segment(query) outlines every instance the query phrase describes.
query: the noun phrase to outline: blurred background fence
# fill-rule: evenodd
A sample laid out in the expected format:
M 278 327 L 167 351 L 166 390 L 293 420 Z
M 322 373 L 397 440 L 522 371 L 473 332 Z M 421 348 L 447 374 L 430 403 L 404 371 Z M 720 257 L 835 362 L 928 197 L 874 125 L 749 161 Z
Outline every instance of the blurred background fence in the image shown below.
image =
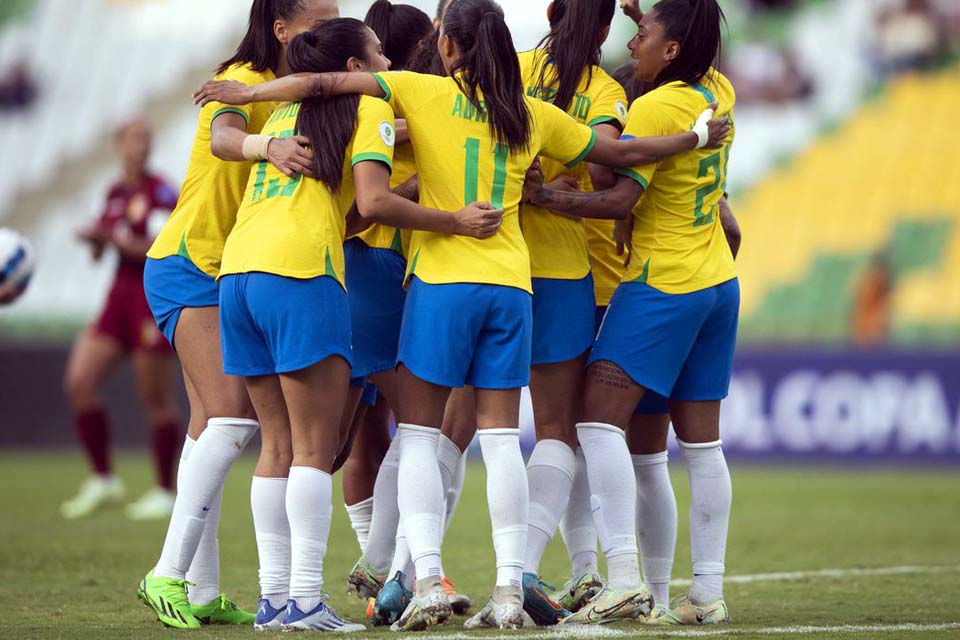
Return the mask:
M 724 3 L 731 24 L 721 66 L 738 88 L 737 139 L 730 162 L 729 192 L 745 238 L 739 264 L 743 300 L 737 372 L 723 418 L 727 452 L 745 456 L 960 461 L 960 130 L 951 122 L 960 109 L 960 3 L 955 0 L 734 0 Z M 4 0 L 0 5 L 0 166 L 6 190 L 0 204 L 0 226 L 17 228 L 35 242 L 39 264 L 29 292 L 15 307 L 0 311 L 0 446 L 71 443 L 73 438 L 59 384 L 69 341 L 99 309 L 114 269 L 112 262 L 95 263 L 72 234 L 99 212 L 106 189 L 119 170 L 112 153 L 112 133 L 121 122 L 144 113 L 155 129 L 153 170 L 174 181 L 182 180 L 197 119 L 189 93 L 236 44 L 247 19 L 248 3 L 235 0 Z M 502 0 L 519 49 L 532 47 L 545 32 L 545 0 Z M 130 375 L 120 374 L 108 391 L 121 422 L 140 423 Z M 625 60 L 632 26 L 620 17 L 605 49 L 604 64 L 612 68 Z M 341 1 L 341 14 L 362 17 L 369 2 Z M 119 442 L 138 443 L 146 430 L 136 427 L 117 434 Z M 409 0 L 432 13 L 434 0 Z

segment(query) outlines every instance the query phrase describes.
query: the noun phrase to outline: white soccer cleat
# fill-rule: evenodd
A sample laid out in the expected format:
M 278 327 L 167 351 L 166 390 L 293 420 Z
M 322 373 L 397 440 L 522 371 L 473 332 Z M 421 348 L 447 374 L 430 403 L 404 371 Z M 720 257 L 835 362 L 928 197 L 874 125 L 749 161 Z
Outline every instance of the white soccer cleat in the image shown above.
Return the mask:
M 605 624 L 622 620 L 630 620 L 648 616 L 651 612 L 654 604 L 652 596 L 645 586 L 634 589 L 613 589 L 606 587 L 577 612 L 564 619 L 559 623 L 563 625 L 594 624 Z
M 523 607 L 523 593 L 521 587 L 511 587 L 497 586 L 488 602 L 482 610 L 467 620 L 464 624 L 464 628 L 469 630 L 485 628 L 508 629 L 519 629 L 525 627 L 525 619 Z
M 334 633 L 345 633 L 360 632 L 366 629 L 364 625 L 348 622 L 339 617 L 334 610 L 322 601 L 312 610 L 308 612 L 301 611 L 297 606 L 294 600 L 289 600 L 281 627 L 284 632 L 316 631 Z
M 428 578 L 417 582 L 416 593 L 399 619 L 391 625 L 391 631 L 422 631 L 434 626 L 442 624 L 451 617 L 453 613 L 451 605 L 439 578 Z
M 101 508 L 107 506 L 116 506 L 122 504 L 125 497 L 125 488 L 121 479 L 113 476 L 102 476 L 96 475 L 87 479 L 82 485 L 77 495 L 62 504 L 60 510 L 64 518 L 71 519 L 76 519 L 89 516 Z
M 167 520 L 172 513 L 176 496 L 174 492 L 158 487 L 154 487 L 134 502 L 127 505 L 125 512 L 128 518 L 136 521 Z

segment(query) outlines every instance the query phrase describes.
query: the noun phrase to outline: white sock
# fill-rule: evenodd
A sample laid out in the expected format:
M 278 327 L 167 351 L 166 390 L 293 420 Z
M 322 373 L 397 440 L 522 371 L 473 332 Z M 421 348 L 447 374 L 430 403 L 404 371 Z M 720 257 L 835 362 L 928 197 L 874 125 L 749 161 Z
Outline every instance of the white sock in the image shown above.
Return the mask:
M 208 512 L 203 533 L 192 562 L 185 577 L 190 584 L 187 589 L 189 603 L 203 605 L 219 596 L 219 553 L 217 537 L 222 496 L 222 486 Z M 196 442 L 188 433 L 183 444 L 178 470 L 177 487 L 182 486 L 181 475 Z
M 290 470 L 286 496 L 286 508 L 291 538 L 290 598 L 295 600 L 301 611 L 308 612 L 318 605 L 322 596 L 323 578 L 323 563 L 329 535 L 332 511 L 332 478 L 328 473 L 312 467 L 294 465 Z
M 598 574 L 597 534 L 593 519 L 586 462 L 582 448 L 578 447 L 576 451 L 576 469 L 567 508 L 560 522 L 559 528 L 571 562 L 571 575 L 576 579 L 588 573 Z
M 679 442 L 687 464 L 691 495 L 690 520 L 691 555 L 694 575 L 689 597 L 694 603 L 703 604 L 723 596 L 723 581 L 725 553 L 732 496 L 732 488 L 728 469 L 721 447 L 722 442 L 718 440 L 710 443 L 691 443 Z
M 370 527 L 363 556 L 378 572 L 390 566 L 393 557 L 400 515 L 397 499 L 397 490 L 401 432 L 398 431 L 390 445 L 380 466 L 374 486 L 373 505 Z
M 288 478 L 271 478 L 254 476 L 251 485 L 251 503 L 259 560 L 259 582 L 261 595 L 269 600 L 272 607 L 278 608 L 287 602 L 290 585 L 291 557 L 291 534 L 286 509 L 286 499 L 288 484 Z
M 401 522 L 414 563 L 418 580 L 441 576 L 441 557 L 440 553 L 444 502 L 437 452 L 440 431 L 436 428 L 401 423 L 398 428 L 403 431 L 398 480 L 398 500 Z
M 449 499 L 449 494 L 455 474 L 460 465 L 463 454 L 455 443 L 445 435 L 441 433 L 438 443 L 437 455 L 441 477 L 441 485 L 444 498 L 444 513 L 442 534 L 445 533 L 449 519 L 447 511 Z M 441 576 L 446 575 L 441 564 Z
M 529 497 L 527 479 L 519 442 L 519 430 L 512 428 L 479 430 L 479 437 L 487 478 L 487 497 L 497 564 L 497 586 L 521 586 L 527 534 Z
M 404 578 L 403 582 L 405 587 L 411 590 L 414 582 L 414 577 L 415 569 L 409 546 L 406 539 L 402 525 L 398 527 L 395 542 L 395 551 L 388 575 L 391 580 L 399 571 Z M 442 576 L 442 564 L 440 570 Z
M 576 469 L 576 455 L 572 449 L 561 440 L 545 439 L 537 442 L 527 464 L 527 471 L 529 491 L 529 522 L 524 572 L 538 575 L 540 562 L 545 549 L 555 533 L 561 519 L 566 511 Z
M 591 501 L 595 524 L 607 563 L 609 586 L 614 589 L 633 589 L 641 585 L 636 538 L 636 482 L 624 432 L 614 425 L 591 422 L 577 423 L 578 437 L 586 459 L 592 496 Z
M 669 605 L 669 586 L 674 557 L 677 532 L 677 505 L 668 470 L 668 453 L 664 452 L 646 455 L 632 455 L 637 487 L 637 526 L 644 579 L 657 604 Z
M 362 553 L 365 553 L 372 519 L 373 505 L 373 498 L 372 496 L 353 505 L 345 505 L 352 527 L 354 530 Z
M 444 531 L 448 530 L 461 495 L 465 479 L 468 457 L 465 453 L 461 455 L 445 498 L 445 514 Z
M 178 492 L 160 558 L 154 570 L 154 575 L 180 580 L 186 579 L 186 574 L 194 560 L 208 517 L 216 506 L 219 512 L 218 501 L 227 474 L 260 425 L 254 420 L 235 418 L 211 418 L 207 427 L 192 447 L 187 459 L 181 461 L 181 467 L 178 473 Z

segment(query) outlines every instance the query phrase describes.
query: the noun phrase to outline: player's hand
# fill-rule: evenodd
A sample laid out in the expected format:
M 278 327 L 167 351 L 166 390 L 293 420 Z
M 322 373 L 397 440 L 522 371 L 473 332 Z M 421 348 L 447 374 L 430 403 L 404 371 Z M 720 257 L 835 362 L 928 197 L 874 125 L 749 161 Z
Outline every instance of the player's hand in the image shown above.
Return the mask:
M 563 175 L 550 182 L 545 184 L 544 187 L 551 190 L 565 192 L 574 192 L 579 191 L 579 182 L 575 177 L 568 175 Z
M 543 188 L 544 178 L 540 164 L 539 158 L 536 158 L 526 174 L 523 187 L 522 200 L 523 203 L 535 203 Z
M 642 19 L 644 14 L 643 13 L 639 6 L 639 0 L 620 0 L 619 4 L 622 11 L 626 16 L 632 19 L 635 23 L 639 23 Z
M 275 138 L 270 141 L 267 150 L 267 160 L 288 177 L 293 178 L 297 173 L 311 178 L 315 177 L 313 170 L 314 154 L 311 149 L 304 147 L 310 144 L 309 139 L 303 136 L 294 136 L 286 138 Z
M 211 80 L 203 84 L 193 95 L 194 103 L 202 107 L 211 102 L 218 102 L 231 105 L 246 105 L 253 101 L 253 88 L 234 80 L 217 81 Z
M 614 229 L 614 239 L 617 244 L 617 256 L 624 256 L 624 266 L 629 267 L 632 256 L 632 238 L 634 223 L 633 215 L 629 215 L 626 219 L 616 221 Z
M 460 235 L 481 239 L 486 239 L 496 235 L 502 223 L 504 211 L 493 207 L 489 202 L 475 202 L 460 210 L 455 216 L 456 226 L 454 233 Z
M 729 116 L 725 116 L 722 118 L 712 118 L 718 106 L 718 102 L 712 102 L 700 115 L 693 129 L 700 139 L 702 143 L 698 144 L 696 148 L 716 148 L 721 147 L 729 135 L 732 127 Z

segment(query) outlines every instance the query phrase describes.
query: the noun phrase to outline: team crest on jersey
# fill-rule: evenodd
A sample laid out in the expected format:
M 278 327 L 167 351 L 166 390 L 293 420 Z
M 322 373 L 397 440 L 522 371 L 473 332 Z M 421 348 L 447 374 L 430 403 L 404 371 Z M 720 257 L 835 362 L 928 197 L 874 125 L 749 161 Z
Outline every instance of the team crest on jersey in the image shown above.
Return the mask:
M 617 115 L 622 119 L 620 120 L 626 120 L 628 116 L 628 109 L 626 105 L 623 101 L 617 101 L 615 107 Z
M 149 204 L 148 198 L 140 193 L 138 193 L 131 198 L 127 209 L 126 216 L 129 222 L 133 224 L 138 224 L 144 220 L 148 212 Z
M 393 147 L 395 144 L 395 139 L 396 135 L 394 127 L 392 124 L 386 121 L 382 121 L 379 126 L 379 133 L 384 143 L 389 147 Z

